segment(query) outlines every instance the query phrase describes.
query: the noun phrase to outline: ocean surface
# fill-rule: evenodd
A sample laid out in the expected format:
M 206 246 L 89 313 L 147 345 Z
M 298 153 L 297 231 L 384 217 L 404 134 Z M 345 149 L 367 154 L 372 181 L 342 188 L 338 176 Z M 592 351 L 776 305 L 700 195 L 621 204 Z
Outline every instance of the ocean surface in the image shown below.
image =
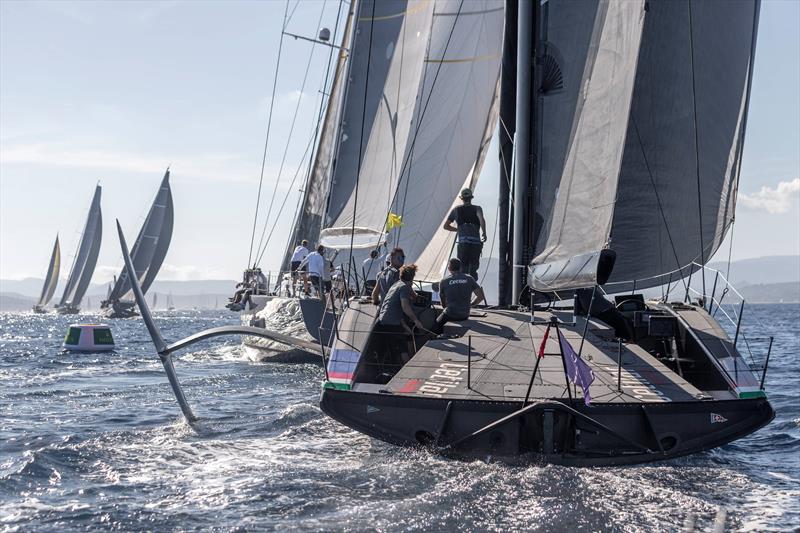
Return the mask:
M 396 448 L 354 432 L 323 416 L 317 405 L 322 369 L 318 366 L 265 363 L 241 347 L 238 338 L 217 339 L 194 346 L 177 358 L 176 366 L 190 401 L 203 422 L 200 430 L 191 429 L 183 420 L 141 320 L 112 320 L 118 350 L 109 354 L 65 354 L 60 347 L 69 323 L 97 318 L 0 314 L 0 531 L 171 530 L 249 531 L 254 530 L 331 530 L 674 531 L 693 521 L 697 530 L 710 530 L 718 514 L 725 513 L 726 531 L 796 530 L 800 524 L 800 305 L 753 305 L 745 315 L 745 324 L 753 336 L 759 322 L 775 338 L 767 381 L 769 397 L 778 414 L 772 423 L 755 434 L 727 446 L 695 456 L 646 466 L 603 468 L 574 468 L 536 465 L 518 466 L 444 459 L 423 450 Z M 239 321 L 232 312 L 156 312 L 156 318 L 167 340 L 176 340 L 200 329 Z M 751 337 L 754 350 L 764 343 Z

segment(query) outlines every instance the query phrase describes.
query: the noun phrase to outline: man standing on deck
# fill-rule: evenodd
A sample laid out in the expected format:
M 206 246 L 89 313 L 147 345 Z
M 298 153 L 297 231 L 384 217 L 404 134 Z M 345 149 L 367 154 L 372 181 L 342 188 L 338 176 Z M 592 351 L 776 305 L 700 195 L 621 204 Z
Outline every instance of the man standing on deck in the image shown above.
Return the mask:
M 317 289 L 320 298 L 325 304 L 325 293 L 326 285 L 330 287 L 330 266 L 329 262 L 324 255 L 325 250 L 324 246 L 319 244 L 315 252 L 308 254 L 298 267 L 301 269 L 306 267 L 309 274 L 309 278 L 312 285 Z
M 367 295 L 371 294 L 375 287 L 377 275 L 381 269 L 381 266 L 379 256 L 379 250 L 375 249 L 370 253 L 370 257 L 364 260 L 362 264 L 362 273 L 364 281 L 364 287 L 365 291 L 363 295 Z
M 305 258 L 309 255 L 308 244 L 307 240 L 303 239 L 300 244 L 295 249 L 291 258 L 292 291 L 292 296 L 295 296 L 295 286 L 297 281 L 300 265 Z M 307 295 L 308 292 L 307 279 L 305 272 L 301 273 L 303 279 L 304 291 Z
M 376 306 L 382 303 L 388 290 L 400 279 L 400 268 L 404 265 L 405 257 L 403 249 L 398 247 L 392 250 L 390 256 L 390 264 L 377 275 L 376 285 L 372 293 L 372 301 Z
M 444 230 L 457 232 L 457 256 L 462 265 L 462 271 L 477 280 L 483 244 L 486 240 L 486 228 L 485 221 L 481 207 L 472 204 L 473 192 L 468 188 L 461 190 L 460 197 L 463 203 L 452 210 L 448 216 L 443 226 Z

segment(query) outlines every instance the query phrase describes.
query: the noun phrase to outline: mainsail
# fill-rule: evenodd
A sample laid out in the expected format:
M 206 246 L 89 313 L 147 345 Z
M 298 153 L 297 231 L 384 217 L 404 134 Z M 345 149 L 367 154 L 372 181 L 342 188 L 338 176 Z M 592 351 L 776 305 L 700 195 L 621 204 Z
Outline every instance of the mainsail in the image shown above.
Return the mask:
M 720 244 L 732 219 L 752 65 L 758 2 L 691 1 L 647 2 L 633 0 L 622 2 L 548 2 L 541 5 L 538 28 L 540 42 L 534 69 L 540 87 L 534 96 L 532 141 L 535 229 L 529 239 L 535 243 L 528 280 L 530 287 L 542 291 L 587 287 L 608 282 L 607 290 L 623 290 L 635 282 L 638 288 L 660 285 L 690 272 L 692 262 L 705 263 Z
M 53 248 L 43 288 L 36 305 L 37 307 L 47 305 L 51 300 L 56 288 L 60 269 L 60 260 L 61 258 L 59 240 L 57 235 Z
M 67 306 L 78 307 L 88 287 L 97 262 L 102 236 L 102 215 L 100 206 L 101 188 L 98 184 L 95 190 L 88 216 L 66 285 L 58 307 Z
M 167 169 L 159 188 L 158 192 L 132 248 L 131 255 L 137 278 L 141 281 L 142 292 L 146 292 L 154 280 L 166 256 L 172 236 L 174 215 L 172 195 L 169 183 L 169 169 Z M 131 286 L 127 268 L 123 268 L 114 285 L 108 298 L 109 302 L 123 299 L 130 290 Z
M 403 245 L 408 259 L 419 264 L 421 280 L 439 276 L 444 261 L 436 254 L 445 248 L 448 256 L 452 243 L 440 228 L 460 188 L 476 179 L 495 122 L 504 8 L 501 0 L 461 1 L 455 0 L 411 1 L 360 2 L 348 79 L 349 83 L 340 122 L 340 135 L 321 243 L 338 248 L 372 248 L 387 238 L 390 245 Z M 403 217 L 403 225 L 387 233 L 386 220 L 389 212 Z

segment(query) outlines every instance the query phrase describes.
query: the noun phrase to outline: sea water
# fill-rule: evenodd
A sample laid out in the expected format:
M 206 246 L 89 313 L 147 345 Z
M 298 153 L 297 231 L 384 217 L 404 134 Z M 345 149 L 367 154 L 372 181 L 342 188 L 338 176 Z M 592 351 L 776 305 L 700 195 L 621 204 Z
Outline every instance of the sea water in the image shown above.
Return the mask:
M 767 381 L 769 397 L 778 414 L 775 420 L 757 433 L 721 448 L 689 457 L 644 466 L 585 468 L 531 465 L 519 466 L 445 459 L 421 449 L 403 449 L 368 438 L 324 416 L 318 406 L 322 369 L 316 366 L 262 363 L 245 353 L 237 338 L 213 339 L 177 356 L 176 365 L 190 402 L 204 421 L 196 431 L 184 422 L 143 324 L 139 319 L 111 321 L 118 350 L 109 354 L 63 354 L 60 346 L 69 323 L 96 318 L 8 314 L 0 316 L 0 530 L 68 531 L 73 530 L 403 530 L 652 531 L 679 530 L 688 522 L 708 531 L 721 509 L 726 512 L 726 530 L 795 530 L 800 522 L 800 305 L 753 305 L 745 316 L 746 326 L 762 325 L 775 338 Z M 166 340 L 175 340 L 207 327 L 239 322 L 234 313 L 184 311 L 155 314 Z

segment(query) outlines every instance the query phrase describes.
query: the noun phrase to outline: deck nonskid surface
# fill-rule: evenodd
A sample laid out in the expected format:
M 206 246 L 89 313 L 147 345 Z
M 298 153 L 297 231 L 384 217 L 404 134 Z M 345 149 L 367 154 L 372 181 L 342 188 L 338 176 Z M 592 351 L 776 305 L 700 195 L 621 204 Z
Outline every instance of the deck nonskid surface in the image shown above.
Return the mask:
M 485 317 L 473 318 L 459 324 L 446 326 L 445 334 L 451 333 L 460 336 L 429 341 L 388 383 L 385 389 L 391 393 L 453 399 L 478 399 L 514 401 L 523 401 L 536 361 L 536 357 L 551 313 L 538 313 L 535 324 L 530 323 L 530 315 L 508 311 L 489 311 Z M 610 333 L 602 324 L 591 322 L 582 350 L 582 357 L 591 367 L 596 377 L 590 390 L 593 403 L 690 401 L 698 400 L 703 396 L 701 392 L 636 344 L 623 344 L 621 391 L 617 389 L 618 369 L 617 359 L 619 346 Z M 556 333 L 552 330 L 531 391 L 531 398 L 567 398 L 567 388 Z M 575 326 L 560 324 L 561 330 L 570 344 L 578 352 L 585 322 L 579 319 Z M 581 388 L 572 387 L 573 397 L 582 398 Z M 561 320 L 571 320 L 571 315 L 562 315 Z M 471 365 L 467 354 L 471 346 Z

